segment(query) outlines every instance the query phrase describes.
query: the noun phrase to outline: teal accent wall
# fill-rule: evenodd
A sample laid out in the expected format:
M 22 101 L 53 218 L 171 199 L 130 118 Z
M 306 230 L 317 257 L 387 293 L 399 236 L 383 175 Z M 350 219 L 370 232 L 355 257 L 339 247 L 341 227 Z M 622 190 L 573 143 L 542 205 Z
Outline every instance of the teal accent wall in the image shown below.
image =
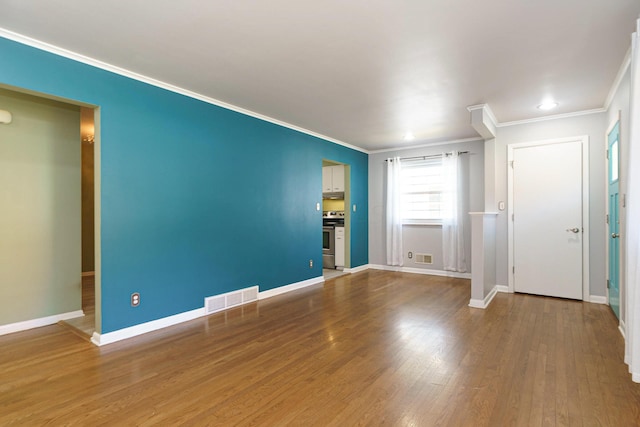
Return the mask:
M 204 297 L 256 285 L 263 291 L 322 275 L 321 212 L 316 211 L 316 203 L 321 202 L 322 158 L 351 165 L 351 196 L 358 209 L 351 217 L 351 267 L 368 264 L 368 162 L 366 154 L 302 133 L 178 94 L 15 42 L 0 37 L 0 84 L 100 106 L 101 204 L 101 289 L 102 334 L 145 322 L 202 307 Z M 140 292 L 142 304 L 136 308 L 131 307 L 129 299 L 132 292 Z M 309 259 L 315 260 L 313 270 L 308 267 Z

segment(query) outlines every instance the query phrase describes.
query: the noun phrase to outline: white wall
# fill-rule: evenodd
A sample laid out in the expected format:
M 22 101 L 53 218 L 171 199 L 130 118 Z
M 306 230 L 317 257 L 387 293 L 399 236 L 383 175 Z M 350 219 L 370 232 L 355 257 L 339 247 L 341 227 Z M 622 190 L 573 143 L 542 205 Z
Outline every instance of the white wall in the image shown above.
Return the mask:
M 13 123 L 0 126 L 0 249 L 0 325 L 4 325 L 81 310 L 80 162 L 80 115 L 77 107 L 12 92 L 0 90 L 0 109 L 9 110 L 13 115 Z
M 369 264 L 386 265 L 385 208 L 384 204 L 385 196 L 386 163 L 385 159 L 392 157 L 407 157 L 437 154 L 455 150 L 471 152 L 463 158 L 468 168 L 468 211 L 483 211 L 484 197 L 483 189 L 484 175 L 484 144 L 482 140 L 469 142 L 439 145 L 401 150 L 388 151 L 371 154 L 369 158 Z M 440 226 L 404 225 L 403 232 L 404 267 L 417 268 L 432 270 L 443 270 L 442 255 L 442 231 Z M 410 251 L 414 253 L 424 253 L 433 254 L 433 265 L 415 264 L 413 259 L 408 259 L 407 254 Z M 465 225 L 467 264 L 470 271 L 471 257 L 470 222 L 468 216 Z
M 620 191 L 623 195 L 626 191 L 627 179 L 629 168 L 628 160 L 630 129 L 630 67 L 628 67 L 615 93 L 606 115 L 605 124 L 607 130 L 618 118 L 620 112 Z M 626 237 L 624 231 L 626 223 L 626 211 L 625 207 L 621 206 L 619 211 L 620 229 L 620 249 L 621 253 L 620 282 L 621 297 L 620 302 L 620 320 L 624 322 L 626 318 L 626 306 L 625 302 L 626 294 L 626 278 L 625 274 L 626 256 L 625 248 L 626 246 Z M 603 145 L 606 145 L 606 141 L 603 141 Z
M 606 116 L 604 112 L 508 126 L 498 128 L 496 140 L 496 201 L 507 201 L 507 144 L 586 135 L 589 137 L 589 177 L 590 199 L 589 213 L 590 245 L 589 251 L 590 259 L 589 273 L 590 277 L 590 295 L 604 296 L 606 291 L 605 264 L 605 175 L 606 162 L 604 143 L 606 127 Z M 506 210 L 500 212 L 497 219 L 496 252 L 497 284 L 506 286 L 508 282 L 508 263 L 507 216 Z

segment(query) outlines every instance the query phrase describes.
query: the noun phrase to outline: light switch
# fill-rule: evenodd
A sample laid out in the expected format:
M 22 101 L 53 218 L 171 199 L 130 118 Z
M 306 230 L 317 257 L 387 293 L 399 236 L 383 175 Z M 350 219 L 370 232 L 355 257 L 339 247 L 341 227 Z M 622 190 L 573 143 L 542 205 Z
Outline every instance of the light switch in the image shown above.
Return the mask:
M 504 211 L 505 209 L 505 203 L 504 201 L 500 201 L 498 206 L 500 211 Z
M 352 208 L 354 213 L 355 211 L 356 213 L 356 205 L 354 204 Z
M 320 203 L 318 203 L 320 202 L 316 203 L 316 210 L 319 211 L 320 211 Z

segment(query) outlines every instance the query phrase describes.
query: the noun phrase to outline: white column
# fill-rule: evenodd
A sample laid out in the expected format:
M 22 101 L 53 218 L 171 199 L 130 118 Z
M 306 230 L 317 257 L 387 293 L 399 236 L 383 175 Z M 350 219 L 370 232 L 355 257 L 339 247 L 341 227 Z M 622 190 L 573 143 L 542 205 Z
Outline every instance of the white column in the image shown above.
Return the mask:
M 497 291 L 496 285 L 495 240 L 496 222 L 497 212 L 470 212 L 471 218 L 472 245 L 471 264 L 472 277 L 471 280 L 471 297 L 469 305 L 471 307 L 484 309 L 488 306 Z

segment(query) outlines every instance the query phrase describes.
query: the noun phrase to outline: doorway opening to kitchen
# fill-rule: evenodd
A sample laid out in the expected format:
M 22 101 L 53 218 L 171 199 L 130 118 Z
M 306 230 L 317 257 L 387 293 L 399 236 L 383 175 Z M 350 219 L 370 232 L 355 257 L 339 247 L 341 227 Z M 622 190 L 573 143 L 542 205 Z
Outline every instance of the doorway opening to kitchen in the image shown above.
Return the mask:
M 331 279 L 345 274 L 350 267 L 350 222 L 351 217 L 349 208 L 351 196 L 350 191 L 350 165 L 330 160 L 324 159 L 322 165 L 323 222 L 322 227 L 323 239 L 323 275 L 325 279 Z

